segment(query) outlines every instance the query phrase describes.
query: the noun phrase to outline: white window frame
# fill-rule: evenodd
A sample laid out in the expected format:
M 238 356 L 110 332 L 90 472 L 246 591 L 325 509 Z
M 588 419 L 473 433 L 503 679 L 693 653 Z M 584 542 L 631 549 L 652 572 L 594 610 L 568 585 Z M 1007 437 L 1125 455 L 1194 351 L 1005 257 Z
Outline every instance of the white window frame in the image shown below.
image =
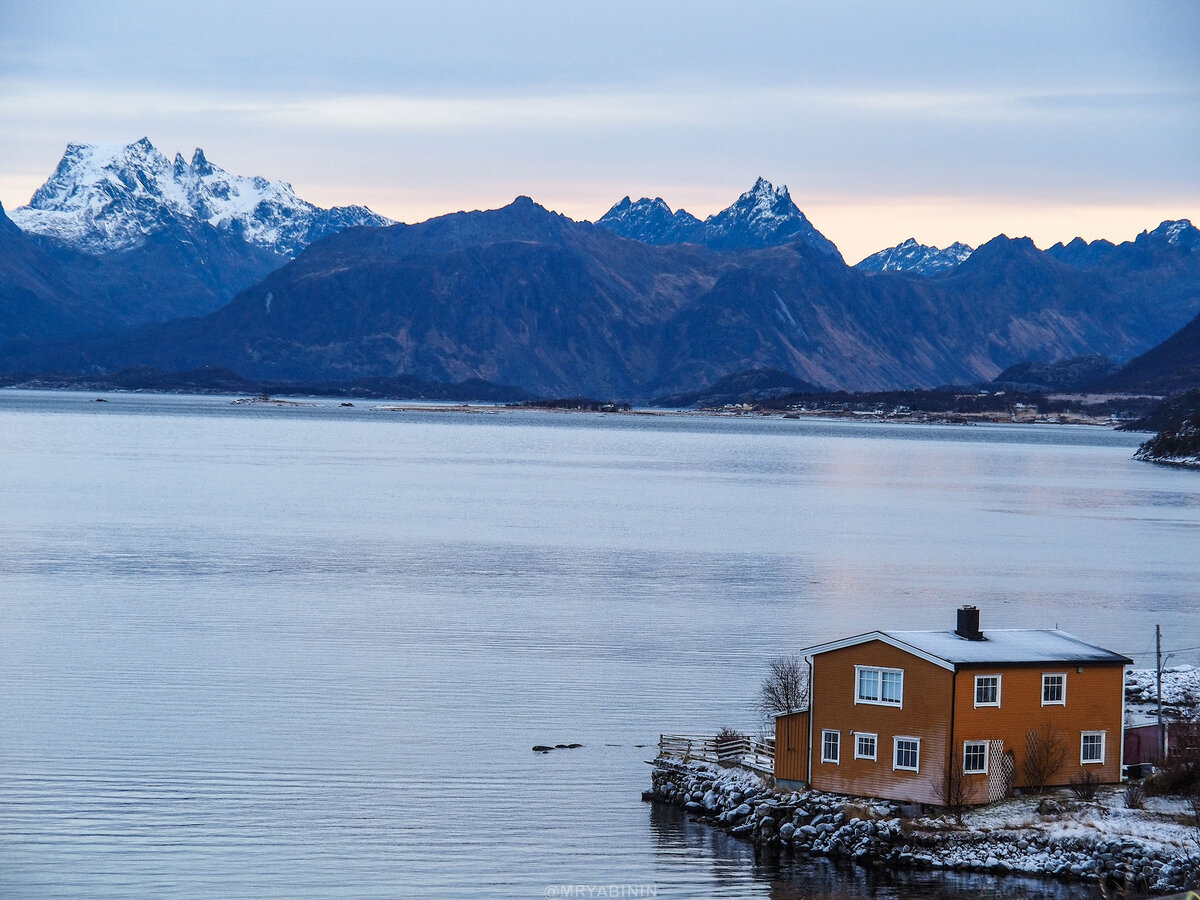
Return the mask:
M 1064 672 L 1042 673 L 1041 706 L 1066 706 L 1066 699 L 1067 674 Z M 1061 678 L 1061 699 L 1046 701 L 1046 682 L 1047 678 Z
M 856 732 L 854 734 L 855 741 L 854 746 L 855 750 L 854 755 L 854 759 L 865 759 L 873 761 L 877 761 L 878 755 L 878 735 L 874 733 Z M 865 738 L 869 738 L 873 742 L 874 752 L 869 755 L 864 753 L 860 753 L 860 749 L 859 741 Z
M 988 774 L 989 770 L 989 743 L 986 741 L 963 741 L 963 775 L 982 774 Z M 982 746 L 983 750 L 983 765 L 982 769 L 967 769 L 967 754 L 968 748 L 973 746 Z
M 981 674 L 974 677 L 974 708 L 989 707 L 994 707 L 999 708 L 1001 705 L 1001 690 L 1002 678 L 1000 674 Z M 980 679 L 995 679 L 996 683 L 996 698 L 995 702 L 978 702 Z
M 1081 735 L 1080 760 L 1080 765 L 1098 764 L 1103 765 L 1106 757 L 1106 731 L 1083 731 Z M 1100 741 L 1099 747 L 1100 751 L 1100 755 L 1099 759 L 1087 759 L 1084 754 L 1085 740 L 1089 737 L 1099 737 Z
M 883 706 L 894 708 L 903 708 L 904 669 L 873 666 L 863 666 L 855 665 L 854 703 Z M 883 691 L 883 673 L 891 673 L 899 675 L 899 698 L 896 702 L 882 699 Z M 861 696 L 861 677 L 863 672 L 872 672 L 876 674 L 878 679 L 878 696 L 875 700 Z
M 920 748 L 921 740 L 919 737 L 899 735 L 893 737 L 893 770 L 919 772 L 920 764 Z M 899 765 L 897 761 L 900 741 L 907 741 L 914 742 L 916 746 L 916 764 L 912 767 Z
M 821 763 L 831 763 L 840 765 L 840 731 L 831 729 L 822 729 L 822 740 Z M 828 735 L 834 735 L 837 752 L 837 757 L 827 757 L 827 741 L 826 739 Z

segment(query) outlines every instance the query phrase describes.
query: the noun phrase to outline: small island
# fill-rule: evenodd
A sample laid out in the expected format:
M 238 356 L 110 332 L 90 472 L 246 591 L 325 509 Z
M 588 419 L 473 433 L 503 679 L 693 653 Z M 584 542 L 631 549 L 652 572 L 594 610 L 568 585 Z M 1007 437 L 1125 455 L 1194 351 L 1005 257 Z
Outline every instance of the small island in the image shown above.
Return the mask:
M 1158 428 L 1157 433 L 1141 445 L 1135 455 L 1136 459 L 1163 464 L 1195 468 L 1200 468 L 1200 389 L 1194 389 L 1167 401 L 1152 414 L 1129 428 Z

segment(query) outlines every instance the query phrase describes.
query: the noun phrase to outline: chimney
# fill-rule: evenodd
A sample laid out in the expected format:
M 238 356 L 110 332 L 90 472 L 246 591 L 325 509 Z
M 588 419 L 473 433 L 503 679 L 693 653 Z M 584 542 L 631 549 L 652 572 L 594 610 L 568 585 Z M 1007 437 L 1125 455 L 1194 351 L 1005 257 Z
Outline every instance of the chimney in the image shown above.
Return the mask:
M 981 641 L 985 638 L 979 628 L 979 611 L 977 607 L 972 605 L 965 605 L 957 610 L 957 623 L 956 634 L 970 641 Z

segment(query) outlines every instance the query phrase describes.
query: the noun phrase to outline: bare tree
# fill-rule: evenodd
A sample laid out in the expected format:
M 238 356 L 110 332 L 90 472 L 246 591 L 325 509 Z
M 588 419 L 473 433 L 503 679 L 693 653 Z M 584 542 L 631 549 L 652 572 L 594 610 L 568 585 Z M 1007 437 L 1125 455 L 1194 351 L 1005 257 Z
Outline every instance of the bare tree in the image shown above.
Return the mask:
M 945 779 L 937 784 L 934 791 L 935 798 L 939 804 L 952 814 L 959 825 L 963 824 L 963 819 L 970 793 L 970 786 L 962 770 L 955 762 L 951 761 Z
M 769 719 L 776 715 L 795 712 L 807 708 L 809 701 L 809 686 L 807 666 L 796 655 L 773 658 L 769 663 L 769 670 L 761 685 L 756 705 L 765 718 Z
M 1044 793 L 1046 786 L 1062 768 L 1066 761 L 1067 755 L 1066 747 L 1052 726 L 1047 726 L 1044 733 L 1037 730 L 1027 732 L 1026 753 L 1023 765 L 1026 787 L 1035 789 L 1038 794 Z

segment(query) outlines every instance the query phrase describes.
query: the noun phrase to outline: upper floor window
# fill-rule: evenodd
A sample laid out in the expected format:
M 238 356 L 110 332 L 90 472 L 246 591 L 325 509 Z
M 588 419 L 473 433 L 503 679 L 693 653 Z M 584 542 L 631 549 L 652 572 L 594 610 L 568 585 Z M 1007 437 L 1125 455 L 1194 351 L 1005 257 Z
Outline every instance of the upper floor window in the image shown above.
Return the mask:
M 898 770 L 919 771 L 919 759 L 920 739 L 912 737 L 894 737 L 894 761 L 893 768 Z
M 1066 673 L 1057 673 L 1053 674 L 1042 674 L 1042 705 L 1065 705 L 1065 687 Z
M 856 666 L 856 703 L 867 703 L 894 706 L 902 706 L 903 684 L 903 670 L 872 667 Z
M 974 680 L 975 686 L 975 694 L 974 707 L 1000 707 L 1000 675 L 977 675 Z
M 835 730 L 824 730 L 822 733 L 822 762 L 840 763 L 840 732 Z
M 1103 763 L 1105 755 L 1105 732 L 1081 732 L 1081 764 L 1096 763 Z

